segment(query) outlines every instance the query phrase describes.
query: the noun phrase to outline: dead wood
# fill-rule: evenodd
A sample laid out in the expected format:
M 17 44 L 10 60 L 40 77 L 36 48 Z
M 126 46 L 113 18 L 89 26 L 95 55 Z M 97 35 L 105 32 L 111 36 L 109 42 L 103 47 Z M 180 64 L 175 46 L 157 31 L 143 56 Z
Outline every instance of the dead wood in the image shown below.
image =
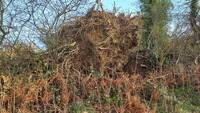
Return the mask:
M 65 69 L 69 70 L 73 69 L 78 70 L 81 72 L 89 72 L 90 74 L 91 69 L 95 71 L 99 71 L 102 73 L 113 73 L 117 71 L 121 71 L 124 64 L 128 63 L 128 58 L 132 50 L 138 46 L 139 38 L 138 34 L 141 28 L 141 23 L 139 19 L 134 17 L 127 16 L 124 14 L 120 14 L 116 17 L 113 13 L 97 11 L 89 11 L 85 16 L 75 21 L 75 24 L 68 26 L 69 25 L 64 26 L 60 32 L 59 45 L 63 45 L 67 44 L 76 43 L 75 46 L 71 47 L 67 50 L 74 51 L 62 57 L 63 58 L 62 63 Z

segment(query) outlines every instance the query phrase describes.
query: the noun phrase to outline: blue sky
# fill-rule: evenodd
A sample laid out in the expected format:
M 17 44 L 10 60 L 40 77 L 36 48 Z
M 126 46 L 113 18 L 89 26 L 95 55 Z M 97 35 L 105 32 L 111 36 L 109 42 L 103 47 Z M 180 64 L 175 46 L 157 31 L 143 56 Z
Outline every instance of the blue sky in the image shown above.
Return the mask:
M 114 2 L 115 1 L 116 7 L 119 7 L 120 8 L 120 12 L 123 11 L 121 12 L 126 12 L 130 13 L 130 12 L 135 15 L 136 15 L 139 10 L 140 12 L 139 4 L 140 6 L 139 0 L 102 0 L 101 1 L 103 5 L 104 9 L 111 11 L 112 11 Z M 171 1 L 173 4 L 175 8 L 174 7 L 173 12 L 174 14 L 177 10 L 178 12 L 179 14 L 180 12 L 180 8 L 182 8 L 188 5 L 182 5 L 186 2 L 183 0 L 171 0 Z M 173 21 L 169 23 L 169 31 L 173 31 L 174 26 L 175 28 L 175 24 Z M 185 9 L 187 9 L 186 7 Z M 183 11 L 185 11 L 184 9 Z
M 102 0 L 100 1 L 102 2 L 105 9 L 112 10 L 113 8 L 114 1 L 115 1 L 116 7 L 119 7 L 120 9 L 120 11 L 129 12 L 134 12 L 132 13 L 139 11 L 137 10 L 139 6 L 138 0 Z

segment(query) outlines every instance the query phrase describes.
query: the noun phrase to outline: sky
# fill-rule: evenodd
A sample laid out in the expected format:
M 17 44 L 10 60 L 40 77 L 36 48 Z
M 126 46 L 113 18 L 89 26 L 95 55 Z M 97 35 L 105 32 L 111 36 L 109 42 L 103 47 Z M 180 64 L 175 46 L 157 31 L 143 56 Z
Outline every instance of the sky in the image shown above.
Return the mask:
M 102 3 L 104 8 L 108 10 L 112 11 L 114 3 L 115 2 L 116 7 L 121 9 L 119 10 L 125 12 L 130 12 L 135 13 L 139 10 L 137 10 L 139 6 L 138 0 L 101 0 Z
M 119 11 L 131 13 L 130 12 L 134 15 L 133 16 L 137 14 L 138 11 L 140 11 L 139 0 L 101 0 L 102 3 L 104 8 L 109 11 L 112 11 L 114 3 L 115 1 L 116 7 L 119 7 L 120 9 Z M 177 10 L 179 14 L 180 13 L 180 9 L 183 8 L 183 5 L 185 1 L 186 0 L 171 0 L 172 4 L 173 2 L 174 7 L 173 11 L 175 14 Z M 169 24 L 169 32 L 173 31 L 175 27 L 175 24 L 172 20 Z M 184 8 L 185 9 L 186 9 L 188 8 Z M 184 11 L 186 10 L 182 10 Z
M 115 1 L 115 6 L 118 8 L 120 8 L 119 12 L 130 13 L 132 13 L 132 16 L 136 15 L 138 11 L 140 11 L 139 5 L 140 5 L 139 1 L 141 0 L 101 0 L 101 1 L 103 5 L 104 10 L 108 11 L 112 11 L 114 3 Z M 175 9 L 177 9 L 179 11 L 183 8 L 182 3 L 186 2 L 184 1 L 186 0 L 171 0 L 174 4 L 175 7 L 176 5 Z M 172 22 L 171 24 L 170 22 L 170 27 L 175 28 L 174 25 L 176 25 Z M 95 2 L 95 0 L 91 0 L 92 3 L 96 3 Z M 90 6 L 87 7 L 92 7 L 93 4 Z M 23 35 L 26 35 L 25 32 Z M 27 35 L 30 36 L 34 36 L 32 35 Z M 179 3 L 180 5 L 180 6 L 178 5 Z M 173 29 L 170 30 L 173 31 Z M 183 11 L 185 11 L 184 9 Z M 30 33 L 32 33 L 31 31 Z M 23 36 L 25 37 L 27 36 Z M 177 7 L 178 6 L 180 7 Z

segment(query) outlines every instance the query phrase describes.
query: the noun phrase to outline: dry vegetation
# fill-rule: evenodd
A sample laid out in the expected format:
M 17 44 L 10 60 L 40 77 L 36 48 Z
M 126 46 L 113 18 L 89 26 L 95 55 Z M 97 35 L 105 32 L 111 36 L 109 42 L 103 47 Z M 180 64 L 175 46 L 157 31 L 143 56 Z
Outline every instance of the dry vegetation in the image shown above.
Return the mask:
M 80 18 L 75 21 L 74 25 L 63 27 L 59 34 L 59 47 L 45 54 L 39 54 L 31 52 L 27 57 L 20 54 L 14 55 L 10 58 L 7 54 L 2 52 L 0 88 L 0 107 L 1 113 L 64 113 L 70 112 L 81 113 L 109 112 L 114 113 L 140 113 L 173 112 L 198 112 L 200 103 L 199 97 L 200 89 L 200 65 L 197 64 L 185 67 L 181 65 L 168 65 L 161 74 L 157 68 L 154 58 L 150 53 L 143 51 L 136 52 L 140 43 L 140 36 L 141 22 L 140 17 L 132 17 L 122 14 L 116 16 L 112 13 L 95 11 L 89 11 L 86 16 Z M 184 100 L 181 98 L 188 98 L 192 100 Z M 189 106 L 183 106 L 185 102 Z M 178 58 L 184 58 L 180 56 Z
M 127 63 L 129 56 L 135 47 L 137 47 L 139 40 L 138 33 L 141 28 L 141 22 L 139 22 L 139 17 L 132 18 L 121 14 L 117 17 L 112 13 L 97 11 L 89 11 L 86 16 L 81 18 L 76 21 L 75 25 L 71 26 L 64 26 L 60 34 L 62 38 L 59 38 L 59 44 L 62 45 L 69 44 L 74 44 L 73 48 L 67 48 L 74 52 L 66 55 L 64 50 L 62 49 L 58 57 L 62 59 L 63 66 L 67 66 L 68 69 L 75 69 L 81 71 L 87 71 L 88 67 L 92 67 L 96 71 L 100 71 L 102 74 L 113 73 L 117 71 L 121 71 L 123 66 Z

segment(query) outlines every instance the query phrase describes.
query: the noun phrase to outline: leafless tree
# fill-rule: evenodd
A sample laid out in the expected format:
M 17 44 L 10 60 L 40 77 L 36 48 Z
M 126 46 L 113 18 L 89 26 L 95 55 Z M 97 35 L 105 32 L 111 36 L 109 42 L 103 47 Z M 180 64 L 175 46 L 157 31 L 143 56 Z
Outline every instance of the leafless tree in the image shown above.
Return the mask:
M 3 42 L 6 37 L 6 34 L 7 36 L 10 32 L 10 29 L 13 28 L 12 25 L 13 19 L 15 18 L 16 14 L 11 14 L 13 13 L 9 11 L 9 7 L 13 1 L 11 0 L 6 1 L 2 0 L 0 0 L 0 37 L 1 35 L 0 40 L 0 44 L 1 46 Z
M 90 0 L 58 0 L 54 1 L 50 0 L 26 0 L 28 1 L 20 0 L 0 0 L 0 14 L 1 12 L 0 21 L 0 46 L 5 40 L 9 43 L 13 43 L 10 45 L 15 45 L 19 40 L 19 39 L 24 42 L 29 42 L 41 47 L 41 45 L 47 46 L 49 42 L 49 46 L 50 45 L 56 41 L 56 33 L 60 30 L 62 25 L 66 24 L 73 20 L 78 16 L 85 12 L 87 8 L 86 4 Z

